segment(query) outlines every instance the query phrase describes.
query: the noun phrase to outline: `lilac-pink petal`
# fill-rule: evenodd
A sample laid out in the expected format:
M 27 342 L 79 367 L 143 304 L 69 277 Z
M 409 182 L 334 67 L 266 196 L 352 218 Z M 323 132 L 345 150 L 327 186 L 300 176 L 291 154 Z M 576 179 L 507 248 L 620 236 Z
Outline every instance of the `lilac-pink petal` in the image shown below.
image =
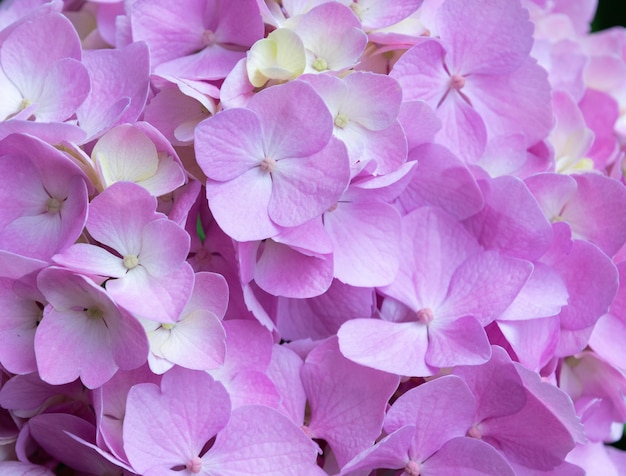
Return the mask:
M 307 157 L 297 158 L 286 158 L 279 161 L 271 174 L 273 182 L 272 194 L 268 206 L 269 217 L 279 225 L 289 227 L 301 224 L 320 215 L 329 208 L 336 203 L 347 186 L 350 178 L 349 162 L 346 149 L 342 142 L 334 138 L 330 138 L 328 144 L 318 152 Z
M 533 25 L 528 18 L 528 12 L 517 2 L 509 2 L 498 0 L 480 0 L 469 3 L 462 0 L 446 0 L 437 13 L 437 26 L 441 40 L 448 52 L 447 63 L 453 72 L 461 74 L 483 74 L 496 75 L 516 70 L 529 55 L 533 42 Z M 467 18 L 475 18 L 475 21 L 467 22 Z
M 472 315 L 484 326 L 494 319 L 510 305 L 527 281 L 533 270 L 532 264 L 528 261 L 511 258 L 494 251 L 486 251 L 469 257 L 455 272 L 451 279 L 448 294 L 445 301 L 437 311 L 439 314 L 456 315 Z M 492 291 L 498 289 L 497 294 Z
M 198 163 L 208 178 L 221 182 L 229 181 L 243 174 L 250 169 L 261 164 L 264 157 L 263 142 L 260 116 L 254 112 L 246 109 L 236 108 L 223 111 L 199 124 L 195 130 L 195 147 Z M 238 137 L 238 141 L 233 141 L 233 137 Z
M 464 221 L 465 226 L 478 240 L 487 249 L 497 249 L 511 256 L 524 259 L 535 260 L 539 258 L 548 250 L 553 238 L 553 233 L 549 223 L 543 214 L 536 200 L 522 181 L 514 177 L 504 176 L 479 182 L 485 201 L 485 207 L 477 214 Z
M 435 318 L 428 328 L 428 348 L 425 354 L 425 360 L 428 366 L 444 368 L 459 365 L 477 365 L 486 362 L 491 354 L 491 348 L 484 329 L 477 319 L 471 316 L 465 316 L 458 319 L 451 320 Z
M 441 43 L 435 40 L 422 41 L 406 52 L 394 66 L 390 76 L 398 81 L 403 91 L 403 101 L 418 100 L 425 101 L 431 108 L 436 109 L 445 97 L 449 87 L 449 76 L 443 66 L 443 60 L 446 52 Z
M 149 89 L 149 77 L 150 69 L 148 48 L 144 42 L 135 42 L 123 48 L 91 50 L 86 51 L 83 59 L 83 63 L 90 75 L 92 84 L 91 93 L 76 111 L 78 121 L 82 129 L 86 131 L 89 138 L 94 138 L 115 125 L 123 123 L 136 121 L 144 109 Z
M 140 252 L 138 253 L 139 265 L 145 267 L 149 274 L 154 277 L 160 277 L 165 276 L 171 273 L 179 266 L 184 263 L 189 251 L 190 245 L 190 239 L 185 230 L 170 220 L 164 219 L 157 219 L 146 224 L 142 231 L 142 239 Z
M 248 104 L 248 108 L 264 119 L 261 123 L 264 140 L 264 154 L 277 160 L 284 158 L 301 157 L 309 156 L 321 150 L 326 146 L 332 134 L 333 120 L 322 99 L 308 83 L 298 80 L 266 89 L 255 95 Z M 306 124 L 306 129 L 301 125 Z
M 49 469 L 45 467 L 33 464 L 25 463 L 17 461 L 2 461 L 0 464 L 0 470 L 4 476 L 54 476 L 54 473 Z
M 313 436 L 326 440 L 330 445 L 339 465 L 342 466 L 359 453 L 373 444 L 380 434 L 387 403 L 400 382 L 397 376 L 358 365 L 346 359 L 339 351 L 336 338 L 331 338 L 318 346 L 308 355 L 300 374 L 310 408 L 310 421 L 305 423 Z M 355 426 L 359 428 L 358 435 L 354 431 Z
M 90 78 L 83 64 L 79 61 L 72 58 L 65 58 L 54 63 L 46 75 L 43 87 L 38 97 L 30 99 L 38 105 L 35 114 L 36 119 L 42 122 L 61 122 L 73 115 L 77 109 L 89 95 L 91 89 Z
M 333 274 L 333 264 L 331 256 L 310 256 L 299 252 L 290 247 L 268 239 L 264 244 L 264 248 L 256 266 L 254 278 L 258 285 L 264 290 L 273 295 L 296 298 L 310 298 L 324 293 L 331 285 Z
M 174 322 L 179 316 L 187 300 L 193 286 L 194 276 L 193 268 L 186 261 L 164 276 L 152 276 L 144 266 L 138 266 L 129 271 L 123 278 L 111 280 L 107 282 L 106 288 L 117 304 L 125 308 L 132 313 L 144 318 L 164 322 Z
M 421 206 L 430 205 L 441 208 L 460 220 L 467 218 L 481 210 L 483 203 L 482 193 L 470 171 L 460 159 L 443 146 L 435 144 L 425 144 L 412 150 L 409 155 L 409 160 L 418 162 L 416 173 L 404 192 L 398 198 L 405 211 L 409 212 Z
M 155 213 L 157 203 L 155 198 L 144 188 L 132 182 L 117 182 L 109 187 L 90 202 L 87 229 L 94 239 L 112 248 L 122 255 L 131 254 L 137 255 L 141 249 L 142 231 L 146 224 L 161 216 Z
M 355 286 L 370 287 L 390 285 L 397 273 L 400 259 L 400 247 L 399 249 L 401 221 L 399 213 L 390 204 L 374 201 L 340 202 L 335 209 L 324 214 L 324 223 L 333 244 L 334 276 L 344 283 Z
M 513 476 L 517 474 L 502 455 L 490 445 L 482 441 L 464 437 L 457 437 L 448 441 L 430 458 L 420 465 L 420 474 L 427 476 L 460 474 L 470 476 Z
M 553 125 L 553 116 L 551 108 L 551 91 L 546 72 L 534 59 L 528 58 L 520 68 L 511 73 L 496 76 L 488 75 L 474 75 L 469 77 L 463 90 L 471 101 L 474 108 L 483 119 L 490 137 L 520 133 L 524 133 L 528 145 L 532 145 L 546 138 Z
M 123 265 L 123 259 L 98 246 L 84 243 L 78 243 L 71 246 L 59 254 L 53 255 L 52 260 L 53 262 L 82 273 L 119 278 L 123 277 L 127 273 L 128 269 Z
M 275 344 L 272 349 L 272 358 L 268 367 L 267 373 L 281 397 L 280 403 L 277 409 L 287 416 L 296 424 L 300 424 L 304 421 L 306 401 L 306 396 L 302 382 L 300 378 L 300 372 L 304 363 L 301 357 L 289 348 L 283 345 Z
M 368 317 L 373 314 L 375 306 L 375 296 L 372 289 L 346 285 L 335 279 L 329 289 L 321 295 L 313 298 L 304 300 L 279 297 L 276 312 L 276 325 L 282 338 L 292 340 L 311 338 L 317 340 L 325 339 L 337 333 L 341 325 L 351 319 Z
M 138 384 L 131 388 L 128 395 L 123 429 L 124 447 L 130 463 L 135 470 L 142 474 L 167 474 L 172 467 L 185 466 L 198 458 L 203 447 L 209 440 L 224 428 L 229 419 L 231 407 L 229 396 L 222 384 L 213 380 L 211 376 L 204 372 L 175 368 L 164 375 L 160 387 L 151 383 Z
M 476 400 L 462 379 L 454 375 L 450 375 L 434 379 L 408 391 L 399 398 L 391 407 L 387 413 L 384 426 L 386 432 L 390 433 L 408 425 L 416 425 L 415 435 L 409 449 L 409 455 L 412 460 L 423 461 L 439 450 L 445 442 L 455 437 L 464 436 L 472 423 L 476 407 Z
M 30 434 L 41 446 L 51 456 L 77 471 L 94 474 L 103 474 L 121 472 L 120 468 L 108 461 L 92 448 L 83 444 L 79 440 L 89 443 L 95 443 L 95 435 L 96 429 L 94 425 L 73 414 L 57 413 L 44 413 L 34 417 L 28 421 Z
M 405 322 L 397 323 L 374 319 L 354 319 L 344 323 L 337 333 L 341 352 L 347 358 L 362 365 L 387 372 L 408 376 L 428 376 L 436 373 L 435 369 L 429 367 L 425 361 L 425 357 L 429 344 L 427 326 L 417 322 Z
M 269 407 L 250 405 L 232 411 L 228 425 L 218 434 L 214 445 L 202 459 L 202 466 L 206 475 L 219 474 L 225 476 L 234 476 L 248 474 L 275 476 L 307 475 L 313 468 L 317 454 L 317 445 L 297 426 L 286 417 Z
M 455 91 L 450 91 L 446 98 L 442 100 L 436 111 L 442 123 L 442 127 L 435 137 L 436 142 L 445 146 L 467 163 L 471 163 L 477 160 L 484 152 L 487 142 L 487 127 L 481 115 L 462 97 Z
M 258 166 L 228 182 L 220 183 L 207 181 L 207 196 L 212 214 L 222 230 L 232 238 L 238 241 L 249 241 L 265 239 L 273 236 L 279 233 L 280 229 L 270 218 L 268 214 L 268 206 L 272 192 L 272 183 L 271 176 L 263 171 Z
M 416 426 L 407 424 L 397 430 L 392 432 L 379 441 L 373 446 L 356 456 L 342 468 L 341 476 L 360 476 L 364 474 L 370 474 L 366 470 L 372 470 L 380 468 L 390 468 L 400 469 L 405 467 L 410 462 L 409 450 L 412 441 L 415 438 Z

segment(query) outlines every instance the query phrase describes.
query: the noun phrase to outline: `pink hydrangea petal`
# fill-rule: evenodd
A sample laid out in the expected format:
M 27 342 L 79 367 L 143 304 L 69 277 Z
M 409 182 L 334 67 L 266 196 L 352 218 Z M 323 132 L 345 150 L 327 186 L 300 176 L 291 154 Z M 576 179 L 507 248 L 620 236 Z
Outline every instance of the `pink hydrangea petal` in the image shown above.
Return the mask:
M 142 229 L 142 237 L 141 250 L 138 256 L 140 265 L 146 268 L 149 273 L 155 277 L 165 276 L 184 263 L 189 251 L 189 235 L 181 228 L 170 220 L 159 219 L 150 222 Z
M 236 178 L 255 166 L 259 165 L 263 159 L 263 145 L 262 132 L 259 117 L 256 113 L 245 109 L 230 109 L 222 112 L 198 125 L 195 134 L 195 147 L 198 158 L 198 163 L 209 178 L 222 182 Z M 233 141 L 232 137 L 241 137 L 241 140 Z
M 333 266 L 331 257 L 307 256 L 287 246 L 268 240 L 261 256 L 257 263 L 254 277 L 259 287 L 271 294 L 296 298 L 307 298 L 320 295 L 328 289 L 332 282 Z
M 419 206 L 428 205 L 437 206 L 461 220 L 467 218 L 480 210 L 484 204 L 482 194 L 474 178 L 469 170 L 457 157 L 444 147 L 436 144 L 426 144 L 411 151 L 409 159 L 418 161 L 417 171 L 410 183 L 405 190 L 398 198 L 406 211 L 411 211 Z
M 81 59 L 81 47 L 78 34 L 68 19 L 59 13 L 35 16 L 29 21 L 22 23 L 14 28 L 3 43 L 2 53 L 0 55 L 0 62 L 5 73 L 19 88 L 24 96 L 31 100 L 38 96 L 43 86 L 45 76 L 56 61 L 66 58 Z
M 138 384 L 131 388 L 128 395 L 124 423 L 124 448 L 131 464 L 135 470 L 143 474 L 150 472 L 166 471 L 175 466 L 183 465 L 198 456 L 204 445 L 214 436 L 223 429 L 229 419 L 231 406 L 229 396 L 221 383 L 214 381 L 207 373 L 176 368 L 164 375 L 160 388 L 156 385 L 149 383 Z
M 185 262 L 177 268 L 162 276 L 151 276 L 143 266 L 138 266 L 129 271 L 123 278 L 108 281 L 106 287 L 116 303 L 141 317 L 161 322 L 175 322 L 186 303 L 193 284 L 194 275 L 193 270 L 189 264 Z
M 529 55 L 532 45 L 533 24 L 528 19 L 528 12 L 517 3 L 494 0 L 481 0 L 470 3 L 457 0 L 446 0 L 437 12 L 437 26 L 442 42 L 448 51 L 447 63 L 454 73 L 465 74 L 487 74 L 494 75 L 512 71 L 518 67 Z M 476 17 L 476 22 L 466 23 L 469 17 Z
M 213 447 L 203 458 L 203 465 L 208 470 L 223 474 L 257 474 L 261 475 L 290 476 L 294 474 L 307 474 L 315 464 L 316 446 L 300 428 L 274 409 L 255 405 L 250 405 L 232 411 L 228 424 L 218 435 Z
M 391 205 L 379 202 L 354 202 L 350 203 L 339 203 L 336 209 L 324 215 L 324 223 L 333 243 L 334 276 L 344 283 L 356 286 L 372 287 L 390 284 L 396 276 L 399 264 L 400 216 Z
M 296 226 L 320 215 L 337 201 L 348 184 L 350 174 L 347 156 L 344 145 L 339 141 L 333 138 L 320 152 L 305 158 L 284 159 L 278 162 L 272 174 L 273 185 L 272 192 L 268 208 L 269 214 L 273 221 L 282 226 Z
M 458 437 L 450 440 L 444 444 L 438 452 L 421 465 L 425 475 L 432 474 L 461 474 L 471 476 L 513 476 L 517 474 L 512 468 L 504 457 L 490 445 L 479 440 L 463 437 Z
M 426 376 L 435 374 L 434 369 L 428 366 L 425 361 L 425 356 L 428 345 L 428 335 L 426 326 L 416 322 L 394 323 L 376 319 L 353 319 L 343 324 L 337 333 L 341 352 L 349 359 L 364 366 L 400 375 L 413 376 Z
M 327 144 L 331 136 L 333 121 L 321 98 L 310 85 L 302 81 L 292 81 L 282 85 L 266 89 L 257 94 L 250 100 L 248 107 L 264 119 L 261 123 L 264 140 L 264 154 L 276 160 L 295 157 L 306 157 L 322 150 Z M 306 128 L 301 127 L 304 123 L 308 124 Z
M 393 432 L 407 425 L 416 425 L 415 434 L 409 448 L 409 456 L 420 463 L 439 450 L 444 443 L 452 438 L 465 435 L 472 422 L 476 408 L 476 401 L 469 389 L 462 379 L 456 376 L 450 375 L 435 379 L 408 391 L 395 402 L 387 413 L 384 427 L 386 432 Z
M 437 320 L 435 315 L 435 319 L 429 327 L 428 338 L 428 348 L 425 355 L 425 359 L 428 365 L 441 368 L 459 365 L 477 365 L 486 362 L 491 354 L 491 348 L 486 333 L 478 321 L 473 317 L 467 316 L 451 321 Z
M 212 214 L 222 230 L 229 236 L 238 241 L 249 241 L 263 239 L 276 235 L 281 229 L 271 221 L 267 210 L 272 191 L 272 181 L 270 176 L 257 167 L 248 171 L 231 181 L 220 184 L 207 182 L 207 196 Z
M 123 264 L 122 258 L 116 256 L 107 251 L 103 248 L 97 246 L 84 243 L 78 243 L 71 246 L 59 254 L 53 255 L 53 262 L 62 265 L 80 272 L 118 278 L 126 275 L 127 269 Z
M 99 242 L 109 246 L 122 254 L 138 254 L 141 246 L 141 239 L 143 227 L 149 222 L 158 217 L 155 213 L 156 205 L 156 198 L 150 195 L 148 191 L 136 184 L 129 182 L 117 182 L 93 199 L 90 205 L 87 226 L 89 233 Z
M 469 77 L 463 90 L 471 101 L 473 106 L 483 120 L 490 136 L 508 135 L 521 132 L 525 134 L 528 146 L 534 144 L 547 136 L 552 127 L 553 117 L 551 109 L 550 88 L 545 70 L 537 64 L 534 60 L 529 58 L 520 68 L 509 74 L 495 76 L 487 75 L 474 75 Z
M 390 76 L 398 81 L 402 88 L 404 101 L 411 100 L 423 100 L 433 109 L 437 108 L 448 90 L 449 76 L 443 67 L 442 62 L 446 52 L 443 47 L 437 40 L 421 42 L 406 52 L 394 66 Z
M 77 109 L 89 95 L 91 88 L 89 76 L 87 71 L 82 63 L 72 58 L 65 58 L 54 63 L 48 72 L 41 93 L 36 99 L 31 99 L 37 103 L 36 116 L 37 120 L 44 122 L 60 122 L 66 120 L 75 113 Z
M 360 366 L 346 359 L 340 352 L 335 338 L 330 338 L 310 352 L 301 371 L 301 377 L 311 412 L 310 422 L 306 425 L 315 437 L 325 439 L 330 445 L 341 467 L 359 453 L 371 446 L 380 434 L 387 402 L 397 387 L 399 379 L 397 376 L 383 373 L 373 369 Z M 358 425 L 360 430 L 357 436 L 353 432 L 354 425 Z

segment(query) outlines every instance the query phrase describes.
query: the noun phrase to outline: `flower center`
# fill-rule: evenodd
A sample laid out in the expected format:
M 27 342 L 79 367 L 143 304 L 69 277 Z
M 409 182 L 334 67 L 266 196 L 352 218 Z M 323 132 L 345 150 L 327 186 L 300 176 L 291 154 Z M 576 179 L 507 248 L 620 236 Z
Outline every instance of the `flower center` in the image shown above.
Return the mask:
M 202 34 L 202 38 L 201 40 L 203 45 L 206 47 L 214 45 L 216 42 L 216 38 L 215 34 L 212 30 L 206 29 Z
M 312 66 L 314 69 L 321 72 L 322 71 L 328 70 L 328 65 L 325 59 L 319 57 L 313 62 Z
M 409 461 L 409 463 L 405 466 L 404 471 L 408 476 L 419 476 L 420 474 L 420 464 L 414 461 Z
M 201 471 L 202 467 L 202 460 L 197 456 L 194 457 L 194 458 L 187 462 L 186 467 L 186 469 L 190 471 L 195 474 L 199 473 Z
M 163 329 L 170 330 L 174 328 L 175 324 L 173 323 L 165 323 L 161 324 L 161 326 Z
M 86 308 L 84 311 L 88 318 L 91 319 L 97 320 L 103 318 L 104 314 L 103 310 L 98 307 L 89 307 L 91 308 Z
M 467 435 L 468 436 L 477 439 L 481 439 L 482 435 L 482 433 L 479 427 L 477 426 L 473 426 L 468 430 Z
M 334 125 L 339 128 L 341 129 L 345 128 L 348 123 L 348 119 L 346 115 L 340 113 L 335 117 L 334 121 Z
M 453 74 L 450 79 L 450 87 L 454 89 L 459 90 L 463 88 L 465 84 L 465 78 L 462 76 L 458 74 Z
M 434 319 L 434 315 L 433 311 L 429 308 L 425 308 L 418 310 L 416 314 L 418 321 L 422 323 L 427 325 L 428 324 Z
M 276 165 L 276 160 L 270 157 L 265 157 L 262 161 L 260 165 L 261 168 L 264 172 L 271 173 L 274 169 Z
M 123 262 L 124 266 L 128 269 L 132 269 L 138 266 L 139 262 L 138 257 L 135 255 L 128 255 L 124 257 Z
M 48 213 L 54 214 L 58 213 L 61 209 L 63 202 L 63 201 L 53 197 L 50 197 L 46 202 L 46 209 Z

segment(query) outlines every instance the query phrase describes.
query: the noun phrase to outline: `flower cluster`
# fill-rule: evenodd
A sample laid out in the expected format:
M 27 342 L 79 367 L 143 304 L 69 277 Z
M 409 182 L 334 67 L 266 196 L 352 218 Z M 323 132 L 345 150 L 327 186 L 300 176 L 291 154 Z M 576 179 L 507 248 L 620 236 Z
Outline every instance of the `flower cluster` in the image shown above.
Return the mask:
M 626 466 L 626 455 L 607 444 L 621 439 L 626 417 L 626 163 L 626 29 L 589 34 L 595 0 L 8 0 L 0 6 L 0 471 L 5 476 L 68 474 L 123 475 L 289 476 L 616 475 Z

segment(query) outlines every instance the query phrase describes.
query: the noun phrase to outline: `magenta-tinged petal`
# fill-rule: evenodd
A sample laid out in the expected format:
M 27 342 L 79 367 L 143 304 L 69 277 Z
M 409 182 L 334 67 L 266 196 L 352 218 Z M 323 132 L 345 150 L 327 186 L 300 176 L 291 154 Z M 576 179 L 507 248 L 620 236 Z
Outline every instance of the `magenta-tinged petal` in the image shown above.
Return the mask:
M 276 324 L 280 334 L 285 340 L 292 340 L 310 338 L 317 340 L 325 339 L 335 334 L 343 323 L 351 319 L 367 317 L 373 314 L 374 306 L 374 294 L 372 289 L 348 286 L 335 279 L 329 289 L 321 295 L 310 299 L 300 300 L 279 297 L 276 312 Z
M 225 183 L 207 182 L 207 196 L 212 214 L 222 230 L 232 238 L 238 241 L 250 241 L 264 239 L 276 235 L 280 230 L 278 226 L 270 220 L 267 209 L 272 191 L 272 183 L 271 176 L 257 167 L 250 170 L 231 181 Z
M 521 180 L 508 176 L 505 176 L 479 182 L 485 200 L 485 206 L 481 212 L 464 221 L 465 227 L 471 232 L 486 249 L 498 249 L 504 253 L 516 257 L 531 260 L 535 260 L 542 256 L 548 249 L 552 241 L 553 235 L 550 225 L 543 214 L 537 202 L 528 189 Z
M 55 476 L 52 471 L 45 467 L 27 463 L 23 463 L 18 461 L 4 461 L 0 463 L 0 471 L 7 476 Z
M 205 29 L 203 22 L 208 1 L 204 0 L 187 0 L 176 8 L 166 1 L 147 1 L 143 0 L 135 3 L 130 16 L 134 41 L 143 40 L 148 44 L 153 67 L 170 60 L 191 54 L 202 48 L 202 34 Z
M 248 107 L 264 119 L 261 124 L 264 140 L 264 152 L 267 156 L 277 160 L 285 158 L 306 157 L 318 152 L 327 145 L 331 135 L 333 121 L 322 99 L 309 84 L 302 81 L 293 81 L 266 89 L 257 94 L 250 100 Z M 306 128 L 302 128 L 302 124 L 307 124 Z
M 395 277 L 399 266 L 400 252 L 399 246 L 401 221 L 400 216 L 392 206 L 386 203 L 371 201 L 373 202 L 354 202 L 338 203 L 337 208 L 324 214 L 324 224 L 333 243 L 334 277 L 347 284 L 366 287 L 389 285 Z
M 392 405 L 385 418 L 384 428 L 386 432 L 393 432 L 407 425 L 416 425 L 415 434 L 409 450 L 410 459 L 420 462 L 425 460 L 442 447 L 445 442 L 455 437 L 464 436 L 472 423 L 476 407 L 476 401 L 469 389 L 460 377 L 452 376 L 445 376 L 425 383 L 406 392 Z
M 316 217 L 335 204 L 348 184 L 350 175 L 347 153 L 344 145 L 339 140 L 331 138 L 330 142 L 319 152 L 308 157 L 279 160 L 271 174 L 273 186 L 268 208 L 270 218 L 276 223 L 282 226 L 296 226 Z
M 399 380 L 397 376 L 361 366 L 346 359 L 340 352 L 335 338 L 330 338 L 310 352 L 300 373 L 306 394 L 311 414 L 310 421 L 305 423 L 314 437 L 326 440 L 330 445 L 339 465 L 342 466 L 359 453 L 373 444 L 380 434 L 387 402 L 397 387 Z M 357 436 L 353 431 L 358 425 L 359 431 Z
M 436 144 L 426 144 L 411 151 L 408 159 L 418 161 L 417 170 L 408 186 L 399 197 L 400 202 L 405 210 L 409 212 L 420 206 L 429 205 L 436 206 L 446 211 L 460 220 L 467 218 L 479 211 L 483 205 L 483 198 L 480 189 L 468 168 L 457 157 L 444 147 Z
M 370 448 L 362 452 L 345 465 L 342 469 L 341 476 L 355 476 L 368 473 L 364 471 L 380 468 L 391 468 L 398 469 L 403 468 L 410 462 L 409 451 L 411 443 L 415 436 L 416 429 L 414 425 L 405 425 L 385 437 Z
M 484 326 L 493 320 L 511 304 L 531 275 L 533 267 L 531 262 L 508 257 L 494 251 L 487 251 L 470 257 L 457 269 L 451 279 L 448 294 L 445 301 L 437 311 L 441 315 L 455 316 L 464 315 L 470 315 L 474 317 Z M 492 291 L 498 289 L 496 293 Z
M 94 239 L 112 248 L 122 255 L 131 254 L 137 255 L 141 247 L 142 230 L 147 223 L 160 216 L 155 214 L 156 206 L 156 198 L 142 187 L 131 182 L 117 182 L 96 197 L 90 204 L 87 228 Z
M 307 398 L 304 389 L 300 376 L 300 371 L 303 365 L 303 360 L 293 351 L 283 345 L 275 344 L 272 349 L 272 358 L 269 366 L 267 370 L 267 374 L 271 379 L 280 395 L 281 399 L 278 409 L 292 420 L 295 424 L 300 424 L 304 421 L 306 401 Z
M 82 63 L 72 58 L 65 58 L 54 63 L 48 72 L 40 95 L 30 100 L 37 103 L 37 108 L 35 114 L 36 119 L 43 122 L 60 122 L 66 120 L 75 113 L 77 109 L 90 94 L 91 86 L 88 73 Z
M 37 15 L 15 27 L 3 42 L 0 57 L 0 62 L 5 73 L 19 88 L 24 96 L 31 101 L 37 97 L 43 86 L 46 75 L 56 61 L 69 57 L 80 61 L 81 55 L 81 47 L 78 34 L 68 19 L 59 13 L 43 15 Z
M 450 91 L 448 95 L 435 110 L 442 123 L 442 127 L 436 136 L 435 140 L 449 149 L 466 163 L 471 163 L 477 160 L 484 152 L 487 142 L 487 128 L 479 113 L 462 97 L 455 91 Z
M 59 254 L 57 254 L 52 257 L 53 262 L 83 273 L 119 278 L 124 276 L 128 270 L 123 264 L 122 258 L 116 256 L 101 247 L 84 243 L 78 243 L 71 246 Z
M 420 474 L 427 475 L 461 474 L 471 476 L 513 476 L 517 474 L 502 455 L 491 446 L 479 440 L 465 437 L 458 437 L 450 440 L 443 445 L 440 450 L 420 466 Z
M 88 443 L 95 443 L 95 429 L 94 425 L 75 415 L 60 413 L 44 413 L 34 417 L 28 422 L 30 433 L 33 437 L 49 455 L 78 471 L 94 474 L 105 474 L 111 472 L 119 472 L 121 469 L 104 458 L 93 449 L 81 443 L 76 437 Z
M 213 380 L 207 373 L 176 368 L 164 375 L 160 389 L 156 384 L 146 383 L 138 384 L 131 388 L 128 395 L 123 429 L 124 439 L 124 448 L 131 464 L 136 471 L 142 474 L 163 474 L 173 467 L 186 465 L 197 457 L 206 443 L 224 428 L 229 419 L 231 406 L 229 396 L 222 384 Z
M 83 62 L 92 79 L 91 93 L 76 112 L 80 127 L 87 132 L 88 137 L 93 138 L 109 128 L 122 123 L 131 123 L 137 120 L 145 105 L 148 93 L 150 68 L 148 48 L 144 42 L 135 42 L 123 48 L 91 50 L 86 51 L 83 58 Z M 119 108 L 120 104 L 124 104 L 124 108 Z
M 515 353 L 519 362 L 528 368 L 533 369 L 541 369 L 554 356 L 559 338 L 560 334 L 559 330 L 560 326 L 558 316 L 544 318 L 524 320 L 525 321 L 500 321 L 496 324 Z
M 231 180 L 241 175 L 253 167 L 260 165 L 264 157 L 261 123 L 258 115 L 250 110 L 236 108 L 234 109 L 226 110 L 199 124 L 195 130 L 195 147 L 198 163 L 206 175 L 211 179 L 222 182 Z M 233 137 L 238 137 L 238 141 L 233 141 Z
M 488 74 L 493 75 L 505 73 L 515 70 L 529 55 L 533 42 L 533 25 L 528 19 L 528 12 L 519 3 L 496 0 L 480 0 L 470 3 L 459 0 L 446 0 L 437 12 L 437 26 L 442 41 L 448 52 L 447 63 L 454 73 L 465 74 Z M 467 22 L 467 18 L 476 18 L 473 22 Z
M 317 452 L 316 445 L 303 431 L 286 417 L 271 408 L 252 405 L 233 410 L 228 424 L 218 435 L 214 445 L 202 459 L 202 465 L 208 473 L 225 474 L 251 474 L 279 476 L 306 475 L 314 466 Z
M 437 320 L 436 315 L 434 320 L 430 325 L 428 331 L 428 349 L 425 356 L 425 360 L 429 366 L 444 368 L 459 365 L 477 365 L 486 362 L 491 354 L 491 348 L 485 332 L 480 323 L 473 317 L 467 316 L 451 321 Z
M 187 300 L 193 285 L 194 275 L 193 270 L 189 264 L 185 262 L 177 268 L 162 276 L 153 276 L 142 266 L 138 266 L 129 271 L 123 278 L 108 281 L 106 287 L 115 302 L 137 316 L 161 322 L 174 322 L 180 314 Z
M 425 355 L 429 345 L 427 327 L 417 322 L 408 322 L 396 323 L 375 319 L 354 319 L 344 323 L 338 331 L 339 344 L 342 354 L 349 359 L 362 365 L 387 372 L 408 376 L 429 376 L 437 372 L 426 364 Z
M 528 58 L 521 67 L 512 73 L 495 76 L 489 75 L 474 75 L 468 78 L 463 91 L 470 100 L 473 106 L 483 120 L 490 137 L 522 133 L 526 136 L 527 144 L 531 145 L 546 138 L 553 124 L 550 89 L 546 71 L 536 63 L 534 59 Z
M 254 278 L 258 285 L 268 293 L 280 296 L 298 298 L 307 298 L 320 295 L 328 289 L 332 282 L 333 270 L 332 259 L 328 256 L 323 257 L 313 256 L 308 256 L 297 251 L 288 246 L 268 240 L 256 266 Z
M 401 260 L 398 276 L 392 284 L 381 289 L 384 293 L 401 301 L 416 311 L 428 306 L 434 310 L 443 303 L 446 298 L 450 281 L 455 271 L 465 259 L 478 251 L 479 247 L 476 242 L 453 217 L 438 209 L 429 207 L 422 207 L 405 216 L 402 221 L 402 233 L 401 250 L 411 259 Z

